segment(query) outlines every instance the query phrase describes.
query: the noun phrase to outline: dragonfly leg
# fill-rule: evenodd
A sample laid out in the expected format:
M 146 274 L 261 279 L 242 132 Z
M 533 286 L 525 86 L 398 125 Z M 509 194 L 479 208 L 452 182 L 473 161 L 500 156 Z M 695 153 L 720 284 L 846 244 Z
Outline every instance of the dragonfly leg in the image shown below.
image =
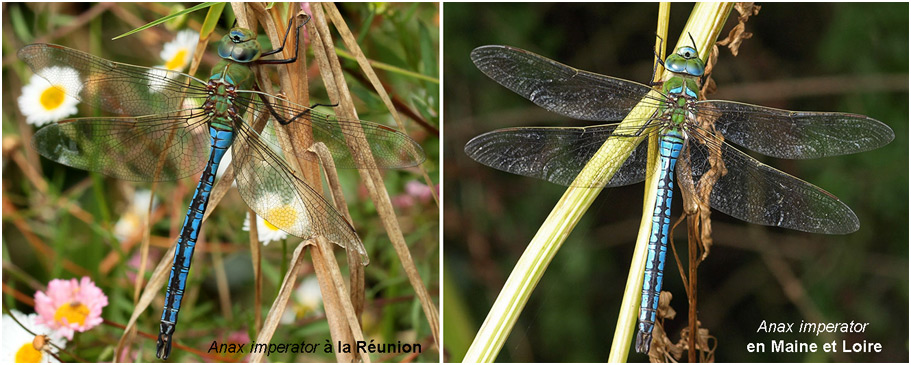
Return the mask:
M 272 103 L 267 100 L 263 94 L 257 94 L 272 116 L 276 121 L 282 125 L 287 125 L 300 118 L 310 115 L 312 110 L 315 106 L 319 106 L 324 104 L 316 104 L 312 107 L 305 110 L 295 115 L 290 118 L 286 118 L 282 116 L 276 111 L 272 105 Z M 325 106 L 337 106 L 337 104 L 333 105 L 331 104 Z
M 257 64 L 286 64 L 295 62 L 298 56 L 299 46 L 299 34 L 300 30 L 303 26 L 309 22 L 310 16 L 308 15 L 306 20 L 302 23 L 296 27 L 295 42 L 295 48 L 294 57 L 287 59 L 283 59 L 261 60 L 256 61 Z M 266 56 L 274 54 L 282 51 L 285 46 L 286 41 L 294 18 L 289 21 L 289 25 L 286 30 L 286 34 L 281 46 L 276 49 L 262 53 L 262 56 Z
M 661 84 L 662 81 L 656 80 L 657 73 L 657 69 L 659 64 L 664 68 L 664 63 L 660 55 L 658 54 L 657 49 L 653 50 L 655 55 L 656 61 L 654 65 L 652 77 L 651 77 L 649 82 L 649 86 L 653 86 Z M 656 36 L 659 40 L 659 44 L 658 48 L 662 48 L 663 42 L 663 38 L 656 34 Z
M 687 34 L 689 37 L 691 41 L 693 48 L 694 49 L 698 48 L 697 47 L 694 39 L 691 33 L 687 32 Z
M 311 104 L 310 109 L 313 109 L 320 106 L 332 107 L 332 108 L 340 106 L 339 105 L 339 103 L 326 104 L 320 103 L 316 103 L 312 105 Z

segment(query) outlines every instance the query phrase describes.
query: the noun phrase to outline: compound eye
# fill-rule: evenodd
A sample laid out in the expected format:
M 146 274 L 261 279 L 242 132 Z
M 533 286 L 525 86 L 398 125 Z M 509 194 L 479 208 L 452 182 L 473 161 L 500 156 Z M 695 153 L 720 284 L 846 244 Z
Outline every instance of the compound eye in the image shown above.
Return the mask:
M 686 73 L 693 76 L 699 76 L 699 77 L 703 76 L 705 71 L 703 62 L 700 60 L 694 58 L 687 61 L 686 64 Z
M 669 57 L 665 62 L 665 66 L 669 71 L 674 72 L 683 72 L 685 68 L 685 61 L 682 60 L 676 57 Z
M 233 59 L 239 62 L 249 62 L 255 60 L 260 51 L 261 50 L 250 48 L 236 47 L 233 51 Z

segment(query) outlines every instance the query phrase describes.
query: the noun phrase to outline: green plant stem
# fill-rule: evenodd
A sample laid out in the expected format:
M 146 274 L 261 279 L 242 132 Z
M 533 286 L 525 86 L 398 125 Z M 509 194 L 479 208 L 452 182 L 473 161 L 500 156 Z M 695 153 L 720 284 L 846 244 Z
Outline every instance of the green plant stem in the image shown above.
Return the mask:
M 659 155 L 656 148 L 650 148 L 648 152 L 647 167 L 642 216 L 639 227 L 633 256 L 616 325 L 609 355 L 608 362 L 625 362 L 628 356 L 633 334 L 636 328 L 639 305 L 641 298 L 642 279 L 647 257 L 648 245 L 651 227 L 651 218 L 654 213 L 654 208 L 657 195 L 658 182 L 657 175 Z M 667 26 L 669 18 L 670 4 L 663 1 L 659 6 L 657 33 L 660 38 L 656 40 L 656 56 L 663 60 L 667 43 L 661 40 L 667 38 Z M 648 142 L 650 146 L 658 146 L 658 134 L 651 134 Z M 666 72 L 663 67 L 659 67 L 662 74 Z

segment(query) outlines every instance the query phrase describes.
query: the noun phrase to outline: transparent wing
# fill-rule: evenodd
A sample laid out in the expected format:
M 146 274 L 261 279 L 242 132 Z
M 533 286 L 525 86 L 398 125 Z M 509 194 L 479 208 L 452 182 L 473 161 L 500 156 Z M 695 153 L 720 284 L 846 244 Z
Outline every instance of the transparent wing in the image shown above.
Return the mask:
M 275 121 L 279 121 L 283 124 L 292 123 L 304 123 L 311 127 L 315 141 L 322 142 L 328 147 L 338 168 L 367 168 L 352 155 L 361 153 L 352 149 L 347 141 L 358 136 L 365 137 L 378 168 L 402 168 L 420 165 L 425 159 L 425 155 L 420 145 L 406 134 L 392 128 L 368 121 L 344 119 L 320 113 L 308 107 L 302 106 L 280 98 L 256 91 L 238 91 L 238 101 L 239 105 L 250 105 L 256 118 L 266 113 Z M 313 159 L 312 154 L 302 154 L 298 157 Z
M 643 181 L 646 173 L 647 143 L 640 143 L 607 184 L 588 178 L 576 180 L 583 168 L 610 136 L 614 135 L 621 139 L 637 135 L 636 131 L 618 131 L 618 124 L 578 128 L 563 128 L 529 127 L 501 129 L 482 134 L 469 141 L 465 147 L 465 154 L 480 163 L 499 170 L 549 181 L 560 185 L 591 188 L 622 186 Z M 606 168 L 617 168 L 610 165 Z
M 482 72 L 495 81 L 547 110 L 576 119 L 595 121 L 620 121 L 652 90 L 648 86 L 631 81 L 611 77 L 577 69 L 524 50 L 507 46 L 490 45 L 476 48 L 471 53 L 471 59 Z M 661 100 L 648 98 L 657 105 Z
M 33 137 L 33 146 L 44 157 L 68 166 L 101 173 L 124 180 L 139 181 L 160 181 L 180 179 L 202 170 L 207 162 L 210 146 L 205 115 L 199 108 L 149 116 L 117 118 L 81 118 L 65 120 L 45 127 L 37 131 Z
M 157 114 L 184 109 L 184 98 L 206 98 L 205 83 L 191 76 L 178 72 L 131 65 L 109 61 L 80 51 L 52 44 L 30 44 L 19 50 L 18 55 L 34 72 L 64 90 L 67 94 L 95 107 L 117 115 L 137 116 Z
M 235 171 L 235 178 L 239 192 L 248 206 L 267 221 L 286 232 L 302 238 L 309 238 L 316 234 L 323 235 L 329 240 L 343 247 L 354 249 L 360 254 L 366 266 L 368 262 L 366 250 L 354 230 L 323 196 L 298 177 L 277 153 L 263 141 L 259 134 L 242 121 L 236 121 L 235 128 L 237 135 L 232 146 Z
M 856 231 L 859 227 L 859 220 L 850 208 L 833 195 L 816 186 L 764 164 L 723 142 L 720 147 L 727 173 L 716 182 L 710 196 L 710 203 L 713 208 L 744 221 L 770 226 L 775 226 L 809 232 L 831 234 L 844 234 Z M 692 167 L 692 174 L 695 182 L 709 170 L 709 147 L 691 141 L 688 145 Z
M 696 103 L 697 114 L 716 118 L 715 126 L 725 137 L 728 141 L 768 156 L 790 159 L 805 159 L 861 152 L 878 148 L 887 144 L 894 138 L 894 133 L 888 126 L 874 119 L 862 115 L 830 112 L 800 112 L 783 110 L 735 102 L 711 100 Z

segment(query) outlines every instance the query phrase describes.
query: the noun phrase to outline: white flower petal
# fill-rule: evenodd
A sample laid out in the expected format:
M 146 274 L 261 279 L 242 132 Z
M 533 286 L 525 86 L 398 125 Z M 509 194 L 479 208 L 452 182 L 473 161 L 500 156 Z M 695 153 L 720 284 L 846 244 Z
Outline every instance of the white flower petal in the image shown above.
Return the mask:
M 58 352 L 57 347 L 65 347 L 67 341 L 54 331 L 44 325 L 36 323 L 37 314 L 32 314 L 26 315 L 16 310 L 11 310 L 12 315 L 20 322 L 16 323 L 8 314 L 3 314 L 2 327 L 3 341 L 0 341 L 0 360 L 4 363 L 15 363 L 17 359 L 16 355 L 25 346 L 32 346 L 35 336 L 30 333 L 20 326 L 20 323 L 31 331 L 37 335 L 46 335 L 48 341 L 57 346 L 56 347 L 49 345 L 45 348 L 41 356 L 40 362 L 60 362 L 48 354 Z
M 183 30 L 177 34 L 174 40 L 165 44 L 160 54 L 165 63 L 162 67 L 169 70 L 182 71 L 189 65 L 193 57 L 199 38 L 199 34 L 192 30 Z
M 54 66 L 41 70 L 40 73 L 53 80 L 57 80 L 57 84 L 53 84 L 38 74 L 32 75 L 28 84 L 22 88 L 22 94 L 18 99 L 20 111 L 26 116 L 26 122 L 33 125 L 39 126 L 52 122 L 56 122 L 78 112 L 77 106 L 80 101 L 72 95 L 78 95 L 82 89 L 79 73 L 74 68 Z
M 309 226 L 309 218 L 306 211 L 297 211 L 293 205 L 289 204 L 277 194 L 273 193 L 268 193 L 260 198 L 265 201 L 278 203 L 274 206 L 269 208 L 267 215 L 268 221 L 263 217 L 257 216 L 257 228 L 258 238 L 263 244 L 267 244 L 272 241 L 279 241 L 287 238 L 288 233 L 275 226 L 278 225 L 288 227 L 293 227 L 302 224 L 306 227 Z M 249 231 L 249 222 L 245 221 L 243 230 Z

